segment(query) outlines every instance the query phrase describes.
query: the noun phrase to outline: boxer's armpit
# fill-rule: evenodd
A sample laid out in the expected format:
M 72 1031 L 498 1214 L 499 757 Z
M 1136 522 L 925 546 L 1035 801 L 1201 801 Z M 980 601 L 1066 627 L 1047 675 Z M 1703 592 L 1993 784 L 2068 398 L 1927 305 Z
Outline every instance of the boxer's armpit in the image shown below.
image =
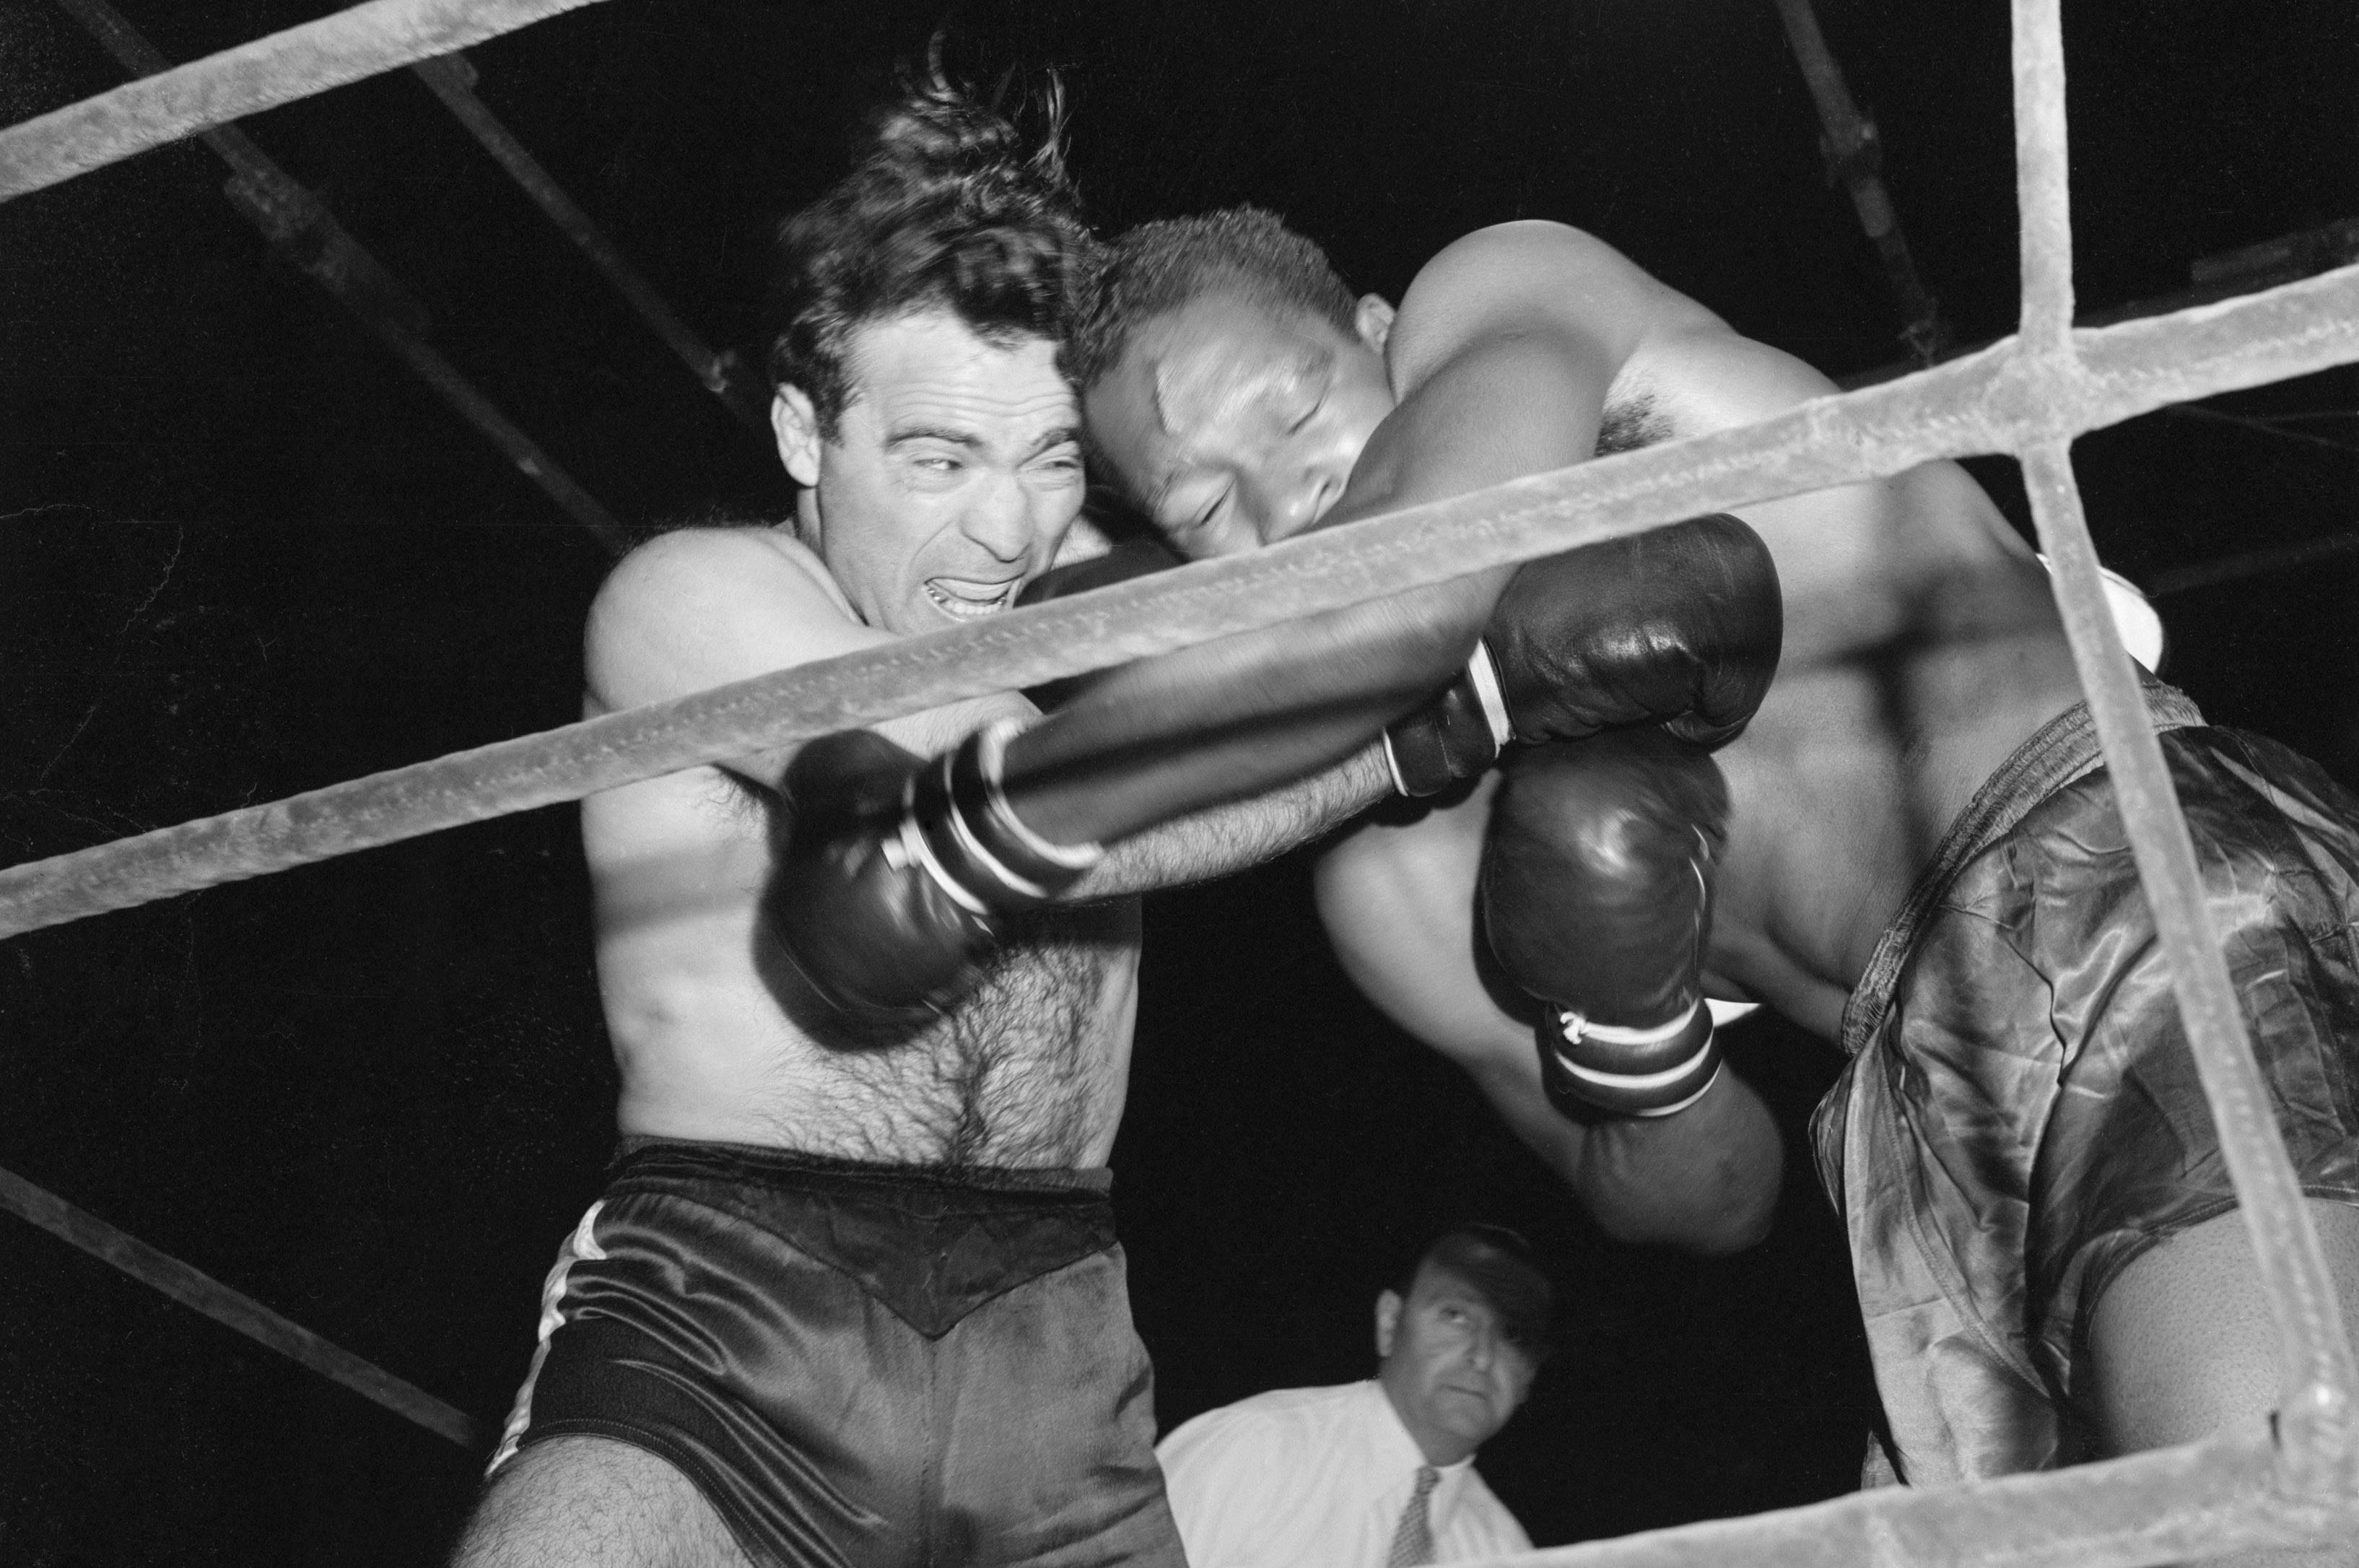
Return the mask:
M 1078 883 L 1069 900 L 1114 897 L 1184 885 L 1234 874 L 1320 837 L 1391 794 L 1391 783 L 1380 747 L 1370 746 L 1334 768 L 1249 800 L 1222 805 L 1173 821 L 1112 845 L 1105 859 Z

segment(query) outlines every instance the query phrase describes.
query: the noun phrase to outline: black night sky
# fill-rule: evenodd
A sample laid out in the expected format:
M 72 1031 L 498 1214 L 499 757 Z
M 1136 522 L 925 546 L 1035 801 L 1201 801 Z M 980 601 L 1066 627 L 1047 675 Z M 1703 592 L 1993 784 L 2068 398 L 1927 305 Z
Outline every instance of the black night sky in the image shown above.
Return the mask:
M 845 126 L 888 71 L 946 18 L 965 75 L 1060 67 L 1073 96 L 1072 158 L 1100 226 L 1253 200 L 1328 244 L 1353 285 L 1397 295 L 1423 257 L 1475 225 L 1539 215 L 1591 228 L 1737 325 L 1842 376 L 1899 358 L 1897 309 L 1844 196 L 1823 177 L 1814 113 L 1769 0 L 610 1 L 472 51 L 482 96 L 709 342 L 753 343 L 769 225 L 842 172 Z M 0 858 L 14 863 L 569 721 L 578 713 L 580 622 L 606 556 L 222 199 L 224 166 L 195 142 L 149 154 L 0 208 Z M 0 1162 L 483 1418 L 498 1419 L 526 1366 L 541 1275 L 596 1186 L 610 1141 L 614 1077 L 599 1020 L 574 814 L 560 808 L 0 943 Z M 1798 1142 L 1834 1050 L 1773 1020 L 1733 1036 L 1794 1138 L 1777 1233 L 1741 1259 L 1690 1263 L 1603 1241 L 1447 1067 L 1360 1003 L 1326 955 L 1299 856 L 1243 879 L 1150 900 L 1141 1025 L 1116 1195 L 1164 1424 L 1266 1388 L 1349 1379 L 1370 1368 L 1370 1304 L 1397 1253 L 1451 1218 L 1516 1225 L 1555 1258 L 1565 1350 L 1483 1468 L 1543 1544 L 1800 1503 L 1849 1489 L 1873 1407 L 1841 1237 Z M 468 1505 L 479 1461 L 0 1214 L 0 1564 L 435 1563 Z M 692 379 L 408 72 L 264 114 L 244 127 L 423 302 L 435 345 L 631 527 L 784 505 L 776 459 Z M 2345 0 L 2125 0 L 2068 8 L 2079 299 L 2090 311 L 2185 288 L 2193 260 L 2359 215 L 2359 16 Z M 2077 447 L 2095 537 L 2109 563 L 2153 586 L 2200 562 L 2326 539 L 2359 527 L 2359 373 L 2348 370 L 2147 417 Z M 1886 178 L 1921 270 L 1962 342 L 2010 331 L 2017 286 L 2005 6 L 1821 1 L 1828 38 L 1884 135 Z M 2359 552 L 2162 597 L 2173 677 L 2221 721 L 2275 734 L 2359 785 Z M 121 69 L 47 0 L 0 0 L 0 121 L 16 122 L 116 84 Z M 321 0 L 120 1 L 160 50 L 185 60 L 323 13 Z M 2011 463 L 1974 471 L 2027 528 Z

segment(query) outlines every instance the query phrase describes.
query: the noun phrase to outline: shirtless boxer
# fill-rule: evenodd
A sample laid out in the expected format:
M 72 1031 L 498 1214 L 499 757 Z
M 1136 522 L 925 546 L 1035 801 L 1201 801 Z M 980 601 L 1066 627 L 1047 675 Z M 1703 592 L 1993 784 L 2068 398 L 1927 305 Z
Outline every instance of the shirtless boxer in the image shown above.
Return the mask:
M 1477 874 L 1486 882 L 1492 942 L 1540 996 L 1621 985 L 1549 920 L 1621 942 L 1581 898 L 1629 891 L 1580 835 L 1641 825 L 1618 846 L 1656 854 L 1647 810 L 1690 833 L 1712 818 L 1709 772 L 1725 780 L 1724 844 L 1673 848 L 1653 886 L 1690 931 L 1657 959 L 1627 947 L 1607 967 L 1688 968 L 1712 996 L 1762 1001 L 1848 1050 L 1853 1061 L 1815 1121 L 1821 1172 L 1845 1217 L 1899 1475 L 1919 1484 L 1974 1478 L 2180 1441 L 2269 1409 L 2277 1386 L 2274 1337 L 2042 570 L 1969 476 L 1942 462 L 1885 481 L 1738 508 L 1773 558 L 1785 611 L 1777 673 L 1750 725 L 1698 768 L 1691 757 L 1647 771 L 1662 726 L 1629 725 L 1588 741 L 1508 750 L 1502 771 L 1410 825 L 1364 827 L 1321 866 L 1322 909 L 1353 976 L 1408 1028 L 1468 1063 L 1520 1128 L 1582 1165 L 1600 1128 L 1549 1120 L 1530 1027 L 1498 1006 L 1475 966 Z M 1321 260 L 1315 289 L 1268 214 L 1234 212 L 1141 229 L 1116 243 L 1074 365 L 1097 448 L 1183 552 L 1208 557 L 1377 509 L 1433 452 L 1416 438 L 1445 427 L 1495 475 L 1551 470 L 1608 450 L 1743 425 L 1833 390 L 1813 369 L 1734 330 L 1589 235 L 1543 222 L 1479 231 L 1430 261 L 1395 311 L 1373 296 L 1355 302 Z M 2212 910 L 2351 1321 L 2359 1322 L 2359 804 L 2310 764 L 2265 740 L 2206 727 L 2184 696 L 2155 683 L 2148 695 L 2213 895 Z M 1712 1095 L 1645 1128 L 1656 1149 L 1684 1138 L 1694 1160 L 1764 1166 L 1775 1141 L 1734 1148 L 1697 1120 Z M 1617 823 L 1594 810 L 1600 789 L 1636 789 L 1639 810 Z M 1487 761 L 1479 734 L 1451 772 Z M 1557 571 L 1558 596 L 1583 593 L 1579 574 Z M 1487 643 L 1518 640 L 1495 619 Z
M 860 1031 L 811 996 L 772 941 L 783 779 L 793 747 L 600 794 L 583 803 L 604 1009 L 621 1074 L 620 1149 L 609 1186 L 562 1248 L 544 1294 L 539 1345 L 458 1557 L 460 1563 L 1181 1563 L 1155 1458 L 1150 1368 L 1131 1324 L 1104 1170 L 1125 1097 L 1139 938 L 1136 902 L 1117 898 L 1012 921 L 969 996 L 907 1029 Z M 870 157 L 782 232 L 775 424 L 782 460 L 802 488 L 788 526 L 665 534 L 619 564 L 593 604 L 585 638 L 589 712 L 643 704 L 996 613 L 1054 559 L 1083 500 L 1077 405 L 1056 359 L 1085 244 L 1052 147 L 1021 163 L 1007 125 L 937 91 L 885 120 Z M 1259 805 L 1133 842 L 1076 890 L 1085 895 L 1227 868 L 1281 844 Z M 930 754 L 1031 706 L 1010 693 L 882 724 L 856 744 Z M 1290 835 L 1337 821 L 1384 788 L 1374 754 L 1281 800 Z M 816 815 L 836 805 L 806 781 L 795 804 Z

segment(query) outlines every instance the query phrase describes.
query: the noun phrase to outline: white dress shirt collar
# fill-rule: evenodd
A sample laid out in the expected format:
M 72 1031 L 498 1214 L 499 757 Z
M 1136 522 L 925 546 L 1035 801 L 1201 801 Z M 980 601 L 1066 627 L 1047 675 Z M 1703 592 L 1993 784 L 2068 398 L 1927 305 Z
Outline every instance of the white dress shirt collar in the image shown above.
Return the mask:
M 1404 1506 L 1414 1486 L 1417 1470 L 1430 1464 L 1401 1420 L 1381 1381 L 1371 1378 L 1361 1385 L 1364 1397 L 1381 1408 L 1381 1416 L 1370 1420 L 1368 1427 L 1376 1465 L 1382 1470 L 1385 1495 L 1397 1494 Z M 1440 1476 L 1427 1504 L 1431 1528 L 1438 1533 L 1447 1522 L 1473 1469 L 1474 1455 L 1448 1465 L 1432 1465 Z

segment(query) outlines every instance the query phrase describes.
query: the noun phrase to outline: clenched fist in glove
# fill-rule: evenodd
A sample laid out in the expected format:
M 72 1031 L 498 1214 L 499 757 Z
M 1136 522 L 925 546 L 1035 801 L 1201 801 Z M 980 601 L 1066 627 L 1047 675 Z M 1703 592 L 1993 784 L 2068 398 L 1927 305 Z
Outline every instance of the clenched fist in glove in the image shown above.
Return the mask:
M 1007 914 L 1049 903 L 1102 857 L 1099 846 L 1052 844 L 1027 828 L 1008 805 L 1000 782 L 1002 752 L 1017 722 L 1003 720 L 935 758 L 921 758 L 872 731 L 853 731 L 812 740 L 797 754 L 783 780 L 788 836 L 766 904 L 770 923 L 788 957 L 816 995 L 864 1029 L 915 1028 L 949 1010 L 974 990 Z
M 1493 806 L 1479 890 L 1494 953 L 1515 984 L 1549 1005 L 1538 1031 L 1544 1086 L 1559 1110 L 1579 1116 L 1582 1105 L 1627 1116 L 1669 1116 L 1699 1099 L 1719 1071 L 1720 1054 L 1699 979 L 1711 920 L 1713 867 L 1724 840 L 1729 801 L 1718 768 L 1702 746 L 1649 724 L 1518 751 L 1508 757 Z
M 1713 748 L 1739 734 L 1767 691 L 1782 643 L 1782 607 L 1777 572 L 1765 544 L 1745 522 L 1726 514 L 1713 514 L 1531 561 L 1518 569 L 1492 612 L 1472 662 L 1439 697 L 1386 731 L 1396 784 L 1406 796 L 1428 795 L 1487 769 L 1509 740 L 1535 744 L 1583 737 L 1613 726 L 1659 721 L 1679 737 Z

